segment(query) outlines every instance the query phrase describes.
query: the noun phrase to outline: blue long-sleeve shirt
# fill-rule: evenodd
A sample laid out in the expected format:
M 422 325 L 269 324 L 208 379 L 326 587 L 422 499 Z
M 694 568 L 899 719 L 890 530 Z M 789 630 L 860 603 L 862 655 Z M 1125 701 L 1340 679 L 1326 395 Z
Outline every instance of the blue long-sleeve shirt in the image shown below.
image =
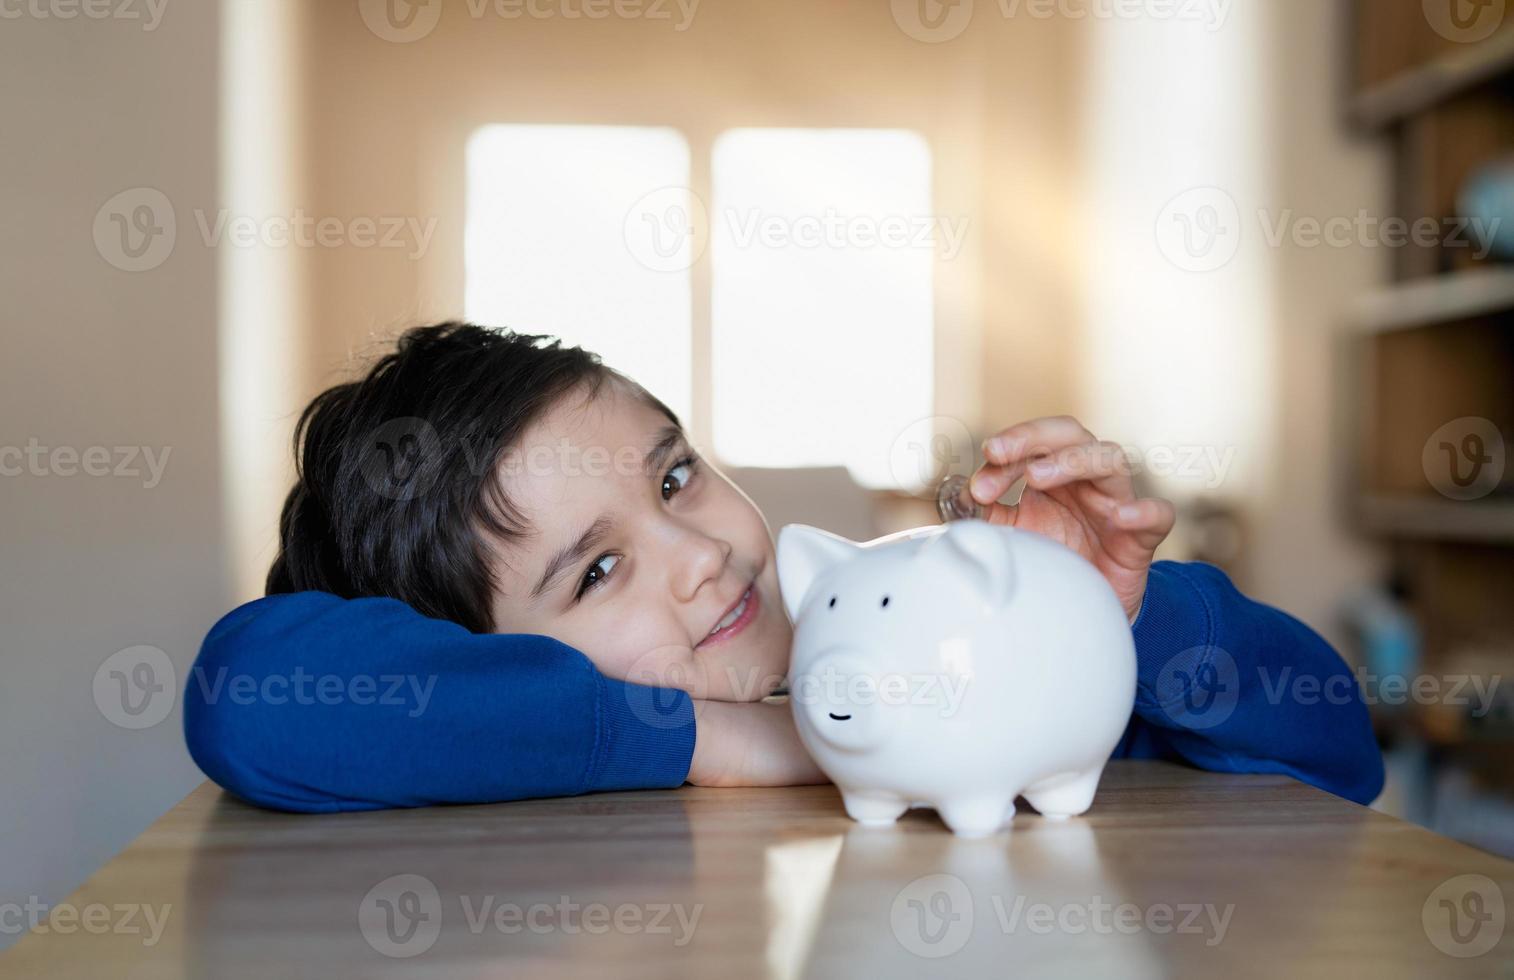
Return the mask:
M 501 801 L 612 790 L 674 787 L 684 783 L 693 753 L 695 725 L 692 703 L 683 692 L 640 687 L 603 676 L 582 653 L 548 636 L 474 633 L 447 621 L 426 618 L 399 601 L 305 592 L 261 598 L 229 613 L 211 629 L 184 688 L 184 718 L 187 746 L 196 763 L 223 788 L 251 802 L 284 811 L 317 812 Z M 1357 802 L 1368 803 L 1382 788 L 1383 768 L 1363 700 L 1346 665 L 1326 642 L 1296 619 L 1241 595 L 1220 570 L 1206 564 L 1153 564 L 1143 606 L 1133 626 L 1138 662 L 1138 690 L 1132 718 L 1114 756 L 1175 759 L 1216 771 L 1285 773 Z

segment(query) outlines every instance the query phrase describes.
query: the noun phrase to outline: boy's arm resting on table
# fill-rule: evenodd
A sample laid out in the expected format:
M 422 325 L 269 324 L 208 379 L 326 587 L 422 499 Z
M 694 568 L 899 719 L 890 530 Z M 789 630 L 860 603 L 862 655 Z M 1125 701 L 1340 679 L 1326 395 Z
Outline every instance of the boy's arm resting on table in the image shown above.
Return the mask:
M 695 747 L 695 706 L 684 692 L 637 686 L 603 676 L 580 651 L 543 635 L 477 635 L 455 624 L 422 616 L 404 603 L 388 599 L 343 599 L 324 592 L 269 596 L 233 610 L 211 629 L 184 688 L 184 723 L 187 746 L 196 763 L 220 786 L 250 802 L 275 809 L 316 812 L 490 802 L 608 790 L 676 787 L 686 781 Z
M 1364 700 L 1347 665 L 1319 635 L 1286 613 L 1244 597 L 1217 567 L 1200 563 L 1153 563 L 1144 603 L 1133 626 L 1138 656 L 1138 687 L 1134 716 L 1115 756 L 1179 758 L 1209 770 L 1248 773 L 1284 773 L 1364 805 L 1380 793 L 1385 773 Z

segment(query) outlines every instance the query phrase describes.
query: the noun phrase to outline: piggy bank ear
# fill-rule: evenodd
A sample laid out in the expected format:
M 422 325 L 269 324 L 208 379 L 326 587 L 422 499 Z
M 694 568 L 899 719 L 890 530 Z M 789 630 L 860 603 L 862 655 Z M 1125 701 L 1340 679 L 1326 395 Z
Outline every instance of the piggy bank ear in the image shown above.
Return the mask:
M 1013 586 L 1014 572 L 1012 555 L 1009 542 L 1013 532 L 981 520 L 963 520 L 950 523 L 939 542 L 947 559 L 958 565 L 971 586 L 978 590 L 988 601 L 997 602 L 1008 598 Z
M 791 620 L 797 620 L 799 609 L 806 594 L 815 580 L 828 569 L 855 556 L 861 546 L 845 538 L 810 526 L 794 524 L 782 527 L 778 534 L 776 551 L 778 576 L 783 600 Z

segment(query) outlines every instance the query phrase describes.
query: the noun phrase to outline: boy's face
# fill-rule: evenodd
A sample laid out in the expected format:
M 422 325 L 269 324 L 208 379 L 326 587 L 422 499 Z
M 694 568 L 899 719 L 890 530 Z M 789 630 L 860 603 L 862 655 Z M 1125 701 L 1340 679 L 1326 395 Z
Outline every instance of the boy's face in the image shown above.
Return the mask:
M 591 400 L 578 391 L 564 397 L 527 431 L 499 467 L 500 484 L 534 531 L 513 544 L 494 544 L 492 563 L 497 585 L 492 610 L 498 631 L 550 635 L 585 653 L 606 676 L 649 685 L 681 688 L 697 698 L 754 701 L 774 690 L 787 671 L 792 630 L 780 598 L 771 532 L 753 502 L 695 453 L 670 419 L 613 379 Z M 735 622 L 712 637 L 711 630 L 740 605 Z

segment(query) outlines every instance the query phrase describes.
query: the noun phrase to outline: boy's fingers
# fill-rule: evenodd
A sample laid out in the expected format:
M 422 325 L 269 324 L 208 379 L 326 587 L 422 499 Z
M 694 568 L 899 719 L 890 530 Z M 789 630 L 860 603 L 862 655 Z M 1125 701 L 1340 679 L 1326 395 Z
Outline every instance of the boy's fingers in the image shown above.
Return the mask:
M 1096 441 L 1094 436 L 1077 420 L 1069 416 L 1058 416 L 1033 420 L 1012 426 L 985 440 L 983 447 L 984 455 L 990 463 L 1001 466 L 1012 464 L 1031 457 L 1055 452 L 1069 446 Z
M 1028 485 L 1043 490 L 1085 481 L 1118 503 L 1135 499 L 1129 461 L 1122 447 L 1112 442 L 1098 442 L 1065 449 L 1052 455 L 1030 460 L 1027 466 Z
M 1006 466 L 1001 466 L 985 464 L 972 478 L 970 485 L 970 493 L 974 500 L 981 505 L 990 505 L 1004 495 L 1025 473 L 1025 462 L 1019 462 Z
M 1010 526 L 1014 526 L 1017 516 L 1017 506 L 998 503 L 994 503 L 985 507 L 982 515 L 983 519 L 992 524 Z
M 1169 501 L 1159 498 L 1145 498 L 1121 505 L 1113 511 L 1112 518 L 1116 526 L 1128 533 L 1140 544 L 1149 550 L 1154 550 L 1171 532 L 1175 524 L 1176 515 L 1175 508 Z

